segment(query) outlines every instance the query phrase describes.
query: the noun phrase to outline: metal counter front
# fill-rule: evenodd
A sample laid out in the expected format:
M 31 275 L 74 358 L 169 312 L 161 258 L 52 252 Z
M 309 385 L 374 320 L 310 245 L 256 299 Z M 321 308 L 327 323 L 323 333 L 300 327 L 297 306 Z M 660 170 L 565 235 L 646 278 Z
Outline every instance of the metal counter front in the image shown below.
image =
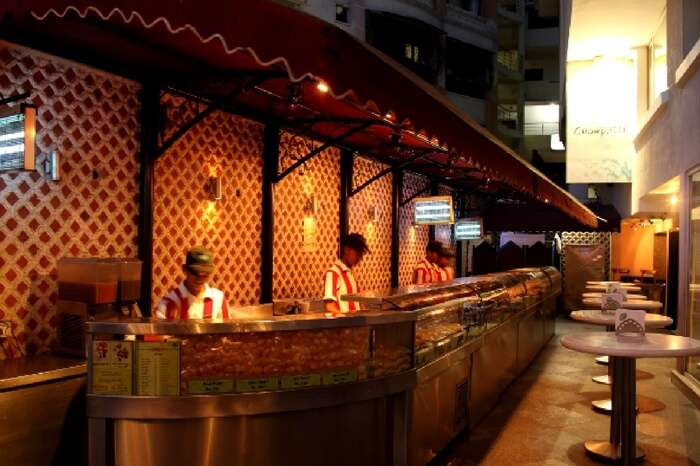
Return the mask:
M 91 465 L 280 465 L 423 465 L 461 431 L 475 424 L 497 403 L 500 393 L 532 360 L 553 334 L 554 304 L 560 289 L 553 270 L 529 269 L 452 281 L 447 284 L 408 288 L 343 297 L 361 302 L 370 311 L 339 318 L 327 318 L 315 313 L 272 318 L 271 306 L 238 309 L 232 321 L 125 321 L 88 323 L 88 415 Z

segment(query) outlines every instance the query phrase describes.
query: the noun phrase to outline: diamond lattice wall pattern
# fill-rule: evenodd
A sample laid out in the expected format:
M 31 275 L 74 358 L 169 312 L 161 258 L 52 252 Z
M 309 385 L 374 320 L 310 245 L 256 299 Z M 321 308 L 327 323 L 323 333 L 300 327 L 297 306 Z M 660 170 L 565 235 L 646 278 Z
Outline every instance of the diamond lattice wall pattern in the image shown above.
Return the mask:
M 56 259 L 66 256 L 136 256 L 137 207 L 139 85 L 68 61 L 61 60 L 20 47 L 0 42 L 0 95 L 7 96 L 29 91 L 31 101 L 38 106 L 37 137 L 37 166 L 41 163 L 49 150 L 57 150 L 61 161 L 59 181 L 49 182 L 38 172 L 4 173 L 0 174 L 0 266 L 0 320 L 12 320 L 17 341 L 27 353 L 46 351 L 55 340 L 57 321 L 55 310 L 57 298 Z
M 274 267 L 274 298 L 316 298 L 322 296 L 324 273 L 337 257 L 339 237 L 339 150 L 334 148 L 323 152 L 276 184 L 274 192 L 275 204 Z M 316 143 L 305 138 L 283 132 L 280 143 L 280 170 L 284 169 L 314 148 Z M 314 250 L 306 252 L 302 249 L 305 206 L 309 200 L 316 202 L 316 214 L 308 216 L 314 218 L 316 230 L 316 242 Z
M 382 289 L 390 287 L 391 281 L 390 261 L 391 253 L 391 201 L 392 177 L 389 173 L 373 183 L 351 198 L 349 205 L 349 231 L 363 234 L 367 240 L 371 252 L 363 260 L 353 271 L 361 290 Z M 355 157 L 353 172 L 353 189 L 387 167 L 383 164 L 360 157 Z M 374 221 L 371 221 L 370 211 L 374 209 Z
M 413 269 L 425 256 L 425 248 L 427 244 L 429 236 L 429 227 L 424 225 L 414 225 L 414 211 L 413 202 L 409 202 L 400 209 L 400 220 L 399 281 L 399 286 L 409 286 L 412 282 Z M 423 176 L 405 171 L 403 185 L 403 199 L 407 199 L 413 195 L 421 191 L 429 185 L 429 179 Z
M 153 300 L 154 305 L 183 278 L 181 268 L 186 250 L 198 244 L 210 248 L 215 255 L 216 269 L 210 282 L 212 286 L 222 289 L 230 303 L 237 306 L 258 303 L 260 295 L 260 279 L 262 164 L 262 125 L 220 112 L 214 112 L 178 140 L 156 163 L 154 197 L 154 270 Z M 222 176 L 223 199 L 216 201 L 210 200 L 205 188 L 209 176 Z

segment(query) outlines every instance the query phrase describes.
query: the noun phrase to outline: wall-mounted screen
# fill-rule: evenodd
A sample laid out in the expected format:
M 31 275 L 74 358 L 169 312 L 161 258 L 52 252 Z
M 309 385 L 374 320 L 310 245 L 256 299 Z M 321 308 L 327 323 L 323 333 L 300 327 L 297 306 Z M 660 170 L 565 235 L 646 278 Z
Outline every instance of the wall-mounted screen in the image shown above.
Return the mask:
M 16 110 L 11 113 L 0 113 L 0 171 L 17 170 L 35 170 L 35 141 L 36 107 L 24 106 L 21 111 L 17 112 Z
M 432 197 L 417 198 L 414 205 L 415 209 L 415 224 L 426 225 L 451 224 L 454 223 L 454 214 L 452 200 L 452 196 L 436 196 Z
M 472 217 L 470 218 L 465 218 L 457 220 L 454 227 L 455 229 L 455 240 L 473 240 L 483 238 L 483 225 L 481 217 Z

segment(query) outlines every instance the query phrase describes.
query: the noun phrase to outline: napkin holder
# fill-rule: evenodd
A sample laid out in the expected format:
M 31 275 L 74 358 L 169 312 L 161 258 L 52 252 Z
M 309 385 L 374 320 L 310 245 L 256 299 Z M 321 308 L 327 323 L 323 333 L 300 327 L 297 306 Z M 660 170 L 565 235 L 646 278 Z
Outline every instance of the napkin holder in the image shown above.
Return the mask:
M 644 340 L 645 336 L 645 311 L 639 310 L 618 309 L 615 314 L 615 333 L 618 339 L 629 341 L 637 341 Z
M 616 310 L 620 309 L 624 300 L 623 296 L 618 293 L 605 293 L 601 295 L 601 312 L 604 314 L 614 314 Z

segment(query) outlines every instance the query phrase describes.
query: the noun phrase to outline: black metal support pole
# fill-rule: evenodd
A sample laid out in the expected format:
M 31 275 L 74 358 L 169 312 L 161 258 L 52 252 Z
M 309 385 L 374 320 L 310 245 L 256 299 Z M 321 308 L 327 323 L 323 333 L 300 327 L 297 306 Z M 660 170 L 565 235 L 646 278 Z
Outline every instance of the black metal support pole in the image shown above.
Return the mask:
M 403 189 L 403 170 L 395 170 L 392 175 L 392 208 L 391 231 L 391 262 L 390 266 L 391 272 L 391 287 L 399 287 L 399 264 L 400 242 L 400 217 L 401 201 Z
M 340 193 L 339 216 L 339 239 L 342 240 L 349 232 L 349 222 L 348 201 L 349 201 L 352 189 L 353 177 L 353 163 L 354 157 L 353 152 L 344 149 L 341 150 L 340 165 Z
M 261 267 L 261 290 L 260 303 L 267 303 L 272 302 L 273 296 L 274 239 L 274 184 L 278 174 L 279 166 L 279 154 L 280 132 L 279 127 L 272 125 L 267 125 L 264 130 L 263 141 L 263 169 L 262 192 Z
M 160 88 L 154 83 L 145 83 L 141 92 L 141 115 L 139 194 L 138 254 L 142 263 L 141 298 L 139 302 L 142 313 L 146 316 L 150 316 L 152 308 L 153 260 L 153 208 L 154 174 L 155 157 L 158 150 L 160 106 Z
M 438 195 L 439 191 L 439 184 L 437 180 L 433 179 L 432 181 L 431 179 L 431 184 L 430 191 L 432 196 L 434 196 Z M 435 239 L 435 226 L 430 224 L 429 229 L 429 241 L 434 241 Z
M 636 360 L 632 358 L 623 358 L 623 386 L 622 415 L 621 444 L 622 462 L 623 466 L 632 466 L 636 464 L 636 453 L 637 449 L 636 442 L 636 415 L 635 411 L 636 405 L 636 387 L 635 372 Z
M 456 248 L 455 271 L 455 278 L 461 277 L 464 275 L 463 270 L 464 266 L 463 262 L 463 255 L 464 241 L 456 241 Z

